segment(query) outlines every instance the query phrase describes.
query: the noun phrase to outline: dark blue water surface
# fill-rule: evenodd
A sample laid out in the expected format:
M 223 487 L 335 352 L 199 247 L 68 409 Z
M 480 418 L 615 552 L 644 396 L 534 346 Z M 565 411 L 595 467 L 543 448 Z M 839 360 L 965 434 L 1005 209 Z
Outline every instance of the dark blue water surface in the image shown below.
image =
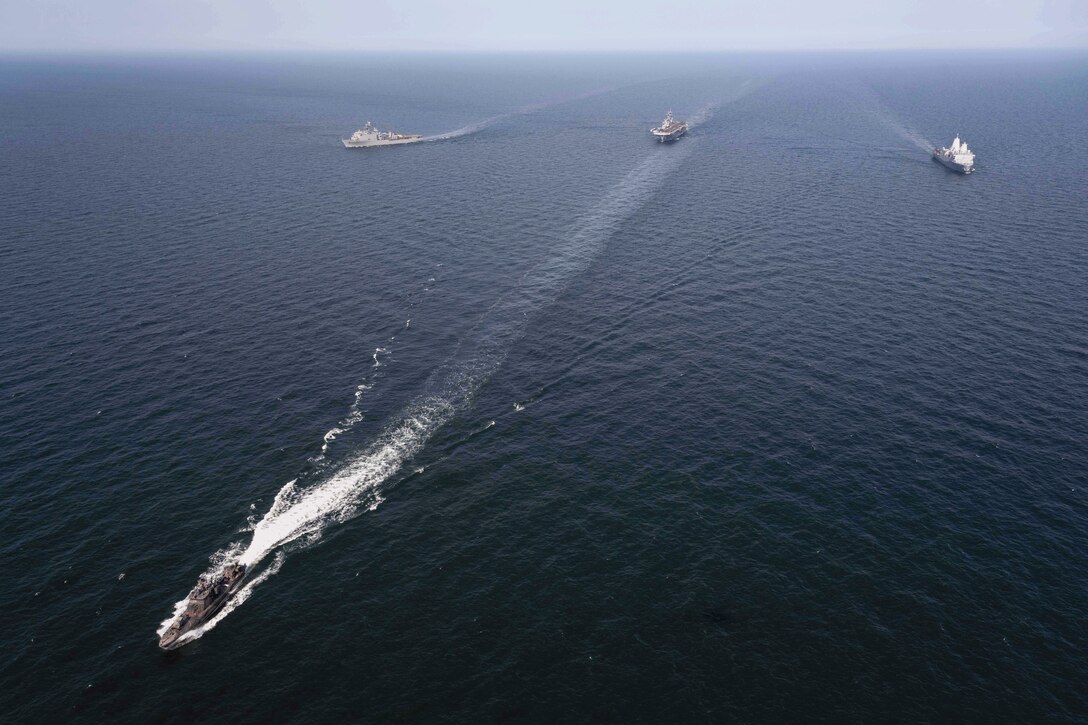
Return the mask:
M 0 63 L 0 611 L 0 711 L 5 722 L 478 722 L 1071 721 L 1088 719 L 1088 180 L 1088 55 L 575 57 L 11 58 Z M 214 624 L 182 649 L 160 652 L 156 633 L 199 576 L 238 556 L 252 564 L 251 584 Z M 464 134 L 415 146 L 347 151 L 338 141 L 368 120 L 408 132 Z M 926 148 L 959 134 L 977 151 L 977 173 L 963 178 L 932 162 Z M 670 108 L 699 123 L 676 145 L 654 144 L 647 130 Z

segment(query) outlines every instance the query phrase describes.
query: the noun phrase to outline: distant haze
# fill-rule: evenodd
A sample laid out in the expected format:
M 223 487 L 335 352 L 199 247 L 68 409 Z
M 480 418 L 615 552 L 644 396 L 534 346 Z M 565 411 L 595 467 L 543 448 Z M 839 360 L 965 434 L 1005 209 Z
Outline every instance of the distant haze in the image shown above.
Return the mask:
M 0 51 L 293 50 L 324 51 L 698 51 L 838 49 L 1088 47 L 1088 0 L 550 0 L 543 2 L 484 0 L 311 0 L 0 0 Z

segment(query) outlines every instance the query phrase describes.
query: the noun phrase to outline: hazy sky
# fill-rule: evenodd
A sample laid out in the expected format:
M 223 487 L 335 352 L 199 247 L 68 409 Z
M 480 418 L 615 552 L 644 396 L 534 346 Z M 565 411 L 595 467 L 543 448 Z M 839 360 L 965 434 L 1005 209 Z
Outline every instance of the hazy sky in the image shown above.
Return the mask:
M 219 0 L 0 0 L 0 51 L 57 50 L 346 50 L 369 51 L 408 50 L 646 51 L 875 48 L 1088 47 L 1088 0 L 533 0 Z

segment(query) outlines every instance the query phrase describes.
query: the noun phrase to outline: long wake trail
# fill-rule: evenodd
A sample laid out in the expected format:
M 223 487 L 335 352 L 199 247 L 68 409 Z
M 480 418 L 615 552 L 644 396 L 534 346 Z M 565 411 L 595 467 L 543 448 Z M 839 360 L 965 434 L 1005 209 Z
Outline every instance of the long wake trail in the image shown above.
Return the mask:
M 862 101 L 874 118 L 901 138 L 927 154 L 935 148 L 935 144 L 916 131 L 910 128 L 897 118 L 893 112 L 882 102 L 877 94 L 871 88 L 857 88 L 854 92 Z
M 601 95 L 612 91 L 616 88 L 610 87 L 548 101 L 527 105 L 506 113 L 498 114 L 451 131 L 425 136 L 417 141 L 424 142 L 444 140 L 462 137 L 475 133 L 507 119 L 528 114 L 554 106 Z
M 477 391 L 499 367 L 514 342 L 522 335 L 531 318 L 556 299 L 565 286 L 600 255 L 611 235 L 620 224 L 646 203 L 695 147 L 692 140 L 668 147 L 655 147 L 558 241 L 546 260 L 527 273 L 515 290 L 493 304 L 477 327 L 478 336 L 471 345 L 433 373 L 426 388 L 429 392 L 408 403 L 369 445 L 311 486 L 299 488 L 297 478 L 281 487 L 265 516 L 252 523 L 250 544 L 239 543 L 214 555 L 206 577 L 217 575 L 231 561 L 239 561 L 252 570 L 273 552 L 275 561 L 248 583 L 213 620 L 186 636 L 193 640 L 203 635 L 249 597 L 255 587 L 280 569 L 286 544 L 309 545 L 321 537 L 322 532 L 382 503 L 382 484 L 395 475 L 409 459 L 421 451 L 436 431 L 470 405 Z M 351 414 L 326 436 L 326 443 L 362 417 L 358 399 L 369 388 L 360 385 Z M 185 599 L 176 603 L 174 613 L 161 624 L 161 634 L 184 610 Z M 704 122 L 714 111 L 709 107 L 702 112 Z
M 372 509 L 382 502 L 378 487 L 424 446 L 434 432 L 467 407 L 477 390 L 499 366 L 510 346 L 522 333 L 531 316 L 555 298 L 568 281 L 592 262 L 602 249 L 612 231 L 646 201 L 690 152 L 691 143 L 655 152 L 624 177 L 589 214 L 583 217 L 547 260 L 526 275 L 515 292 L 491 306 L 480 326 L 481 334 L 471 351 L 452 361 L 433 375 L 437 391 L 412 402 L 386 427 L 377 440 L 320 483 L 299 492 L 293 480 L 280 490 L 267 515 L 255 525 L 251 544 L 239 557 L 240 562 L 253 566 L 275 548 L 308 535 L 316 534 L 329 525 L 350 519 L 363 508 Z

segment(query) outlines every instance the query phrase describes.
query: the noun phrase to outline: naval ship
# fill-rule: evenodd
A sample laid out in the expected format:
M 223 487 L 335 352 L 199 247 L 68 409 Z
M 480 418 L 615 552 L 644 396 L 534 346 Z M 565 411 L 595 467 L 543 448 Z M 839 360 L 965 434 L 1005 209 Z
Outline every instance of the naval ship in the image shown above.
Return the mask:
M 358 130 L 348 139 L 342 139 L 343 145 L 347 148 L 361 148 L 379 146 L 407 144 L 421 140 L 424 136 L 417 134 L 405 134 L 394 131 L 379 131 L 369 120 L 362 129 Z
M 673 116 L 672 111 L 669 111 L 659 127 L 652 128 L 651 133 L 661 142 L 673 141 L 679 139 L 688 129 L 687 123 L 683 121 L 677 121 Z
M 217 614 L 233 594 L 237 591 L 245 577 L 247 569 L 244 564 L 236 563 L 226 567 L 223 572 L 211 578 L 201 578 L 196 587 L 190 592 L 188 601 L 183 612 L 161 636 L 159 644 L 160 648 L 168 650 L 181 646 L 184 642 L 179 641 L 182 636 L 205 623 Z
M 974 154 L 957 135 L 949 147 L 935 148 L 932 153 L 933 158 L 952 170 L 965 174 L 973 172 Z

